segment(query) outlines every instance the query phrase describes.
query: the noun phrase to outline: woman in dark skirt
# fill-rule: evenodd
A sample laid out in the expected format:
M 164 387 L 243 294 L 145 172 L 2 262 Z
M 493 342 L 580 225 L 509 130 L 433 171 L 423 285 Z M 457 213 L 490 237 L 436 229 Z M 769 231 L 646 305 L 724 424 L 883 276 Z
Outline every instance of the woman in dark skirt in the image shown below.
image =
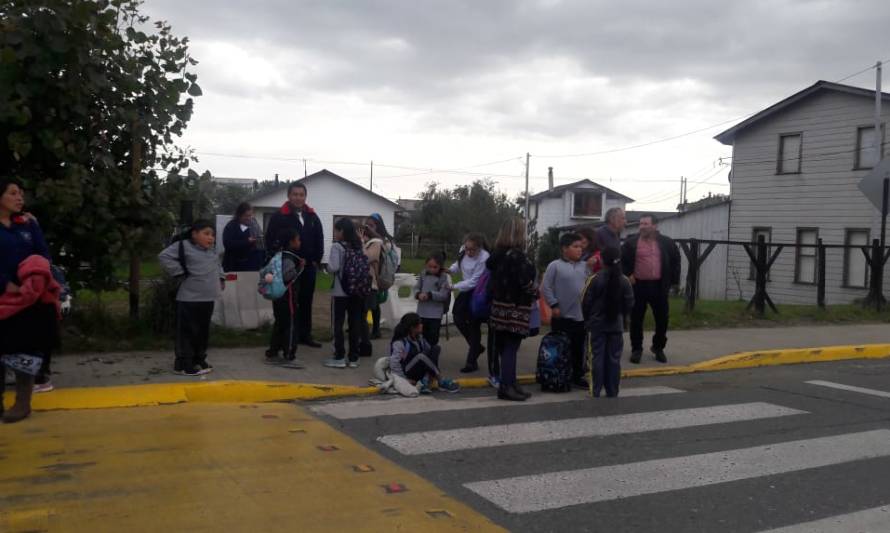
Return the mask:
M 45 356 L 58 346 L 58 303 L 59 285 L 53 280 L 49 267 L 49 252 L 42 233 L 36 221 L 22 214 L 24 206 L 24 190 L 20 181 L 9 178 L 0 178 L 0 376 L 5 375 L 6 368 L 13 370 L 16 377 L 16 393 L 14 405 L 5 412 L 0 401 L 0 412 L 4 423 L 17 422 L 29 416 L 31 409 L 31 398 L 35 377 L 39 372 Z M 0 379 L 0 398 L 3 391 L 5 380 Z

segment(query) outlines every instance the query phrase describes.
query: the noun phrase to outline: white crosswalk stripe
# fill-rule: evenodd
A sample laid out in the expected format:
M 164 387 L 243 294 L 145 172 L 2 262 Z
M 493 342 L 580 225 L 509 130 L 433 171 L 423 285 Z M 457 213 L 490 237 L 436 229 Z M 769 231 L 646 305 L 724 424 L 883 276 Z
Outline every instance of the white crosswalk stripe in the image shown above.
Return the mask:
M 890 507 L 883 506 L 851 513 L 839 515 L 819 520 L 761 532 L 762 533 L 885 533 L 890 530 Z
M 848 385 L 834 382 L 818 380 L 814 380 L 810 381 L 806 381 L 807 384 L 842 390 L 880 397 L 886 398 L 890 398 L 890 392 L 879 390 Z
M 465 483 L 465 487 L 511 513 L 525 513 L 671 491 L 780 474 L 833 465 L 859 460 L 890 456 L 890 430 L 883 429 L 842 435 L 801 440 L 741 449 L 585 469 L 515 477 L 496 480 Z
M 591 400 L 586 392 L 574 391 L 569 393 L 559 394 L 536 394 L 526 402 L 506 402 L 489 396 L 463 399 L 458 398 L 440 399 L 429 396 L 423 396 L 416 398 L 395 398 L 383 400 L 366 400 L 331 403 L 312 407 L 312 411 L 345 420 L 397 415 L 489 408 L 502 408 L 558 403 L 573 401 Z M 621 398 L 683 393 L 683 390 L 664 386 L 626 388 L 621 390 Z
M 608 416 L 555 420 L 421 432 L 382 436 L 377 440 L 406 455 L 413 455 L 552 441 L 577 438 L 615 435 L 745 421 L 803 414 L 807 412 L 766 403 L 756 402 L 740 404 L 647 412 Z

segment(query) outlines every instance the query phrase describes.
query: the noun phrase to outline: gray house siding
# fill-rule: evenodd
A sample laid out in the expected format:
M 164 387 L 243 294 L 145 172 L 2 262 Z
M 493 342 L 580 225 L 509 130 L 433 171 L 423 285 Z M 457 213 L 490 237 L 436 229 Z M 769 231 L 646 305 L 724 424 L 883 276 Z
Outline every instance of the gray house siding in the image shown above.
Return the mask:
M 728 236 L 730 204 L 725 203 L 662 219 L 658 224 L 658 228 L 661 233 L 676 239 L 686 239 L 691 238 L 717 240 L 726 240 Z M 717 245 L 699 270 L 698 293 L 700 299 L 725 299 L 727 282 L 726 274 L 727 246 Z M 688 262 L 685 255 L 681 250 L 682 269 L 681 274 L 681 285 L 685 286 L 688 269 Z M 704 252 L 705 246 L 701 245 L 700 251 Z
M 798 228 L 817 228 L 819 237 L 827 244 L 844 244 L 846 229 L 869 228 L 871 238 L 879 235 L 880 214 L 856 187 L 869 170 L 854 170 L 858 127 L 874 124 L 874 105 L 873 98 L 826 90 L 814 94 L 794 105 L 739 132 L 734 139 L 731 188 L 732 208 L 729 239 L 750 242 L 754 227 L 771 228 L 772 242 L 795 243 Z M 771 271 L 768 291 L 774 302 L 792 304 L 812 304 L 816 302 L 816 286 L 795 281 L 796 256 L 794 249 L 784 249 Z M 844 287 L 844 254 L 842 250 L 828 250 L 826 265 L 826 301 L 830 304 L 848 303 L 865 295 L 868 289 Z M 727 259 L 727 298 L 740 297 L 735 278 L 741 278 L 742 298 L 751 298 L 755 285 L 749 278 L 750 260 L 741 247 L 731 247 Z M 777 174 L 780 134 L 800 132 L 802 137 L 800 174 Z M 884 121 L 890 114 L 890 106 L 884 105 Z

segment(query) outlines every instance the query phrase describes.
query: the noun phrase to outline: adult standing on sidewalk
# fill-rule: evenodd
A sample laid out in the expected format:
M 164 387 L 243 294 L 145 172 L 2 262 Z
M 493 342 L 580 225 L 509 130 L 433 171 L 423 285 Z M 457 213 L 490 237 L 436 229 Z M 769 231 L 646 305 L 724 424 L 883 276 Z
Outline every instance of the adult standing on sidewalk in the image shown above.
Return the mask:
M 322 346 L 312 338 L 312 305 L 314 296 L 317 272 L 324 254 L 324 238 L 322 224 L 317 214 L 306 202 L 308 194 L 306 186 L 300 182 L 289 184 L 287 191 L 288 201 L 272 216 L 266 229 L 265 243 L 270 251 L 282 250 L 288 244 L 278 242 L 283 229 L 293 228 L 299 233 L 301 242 L 299 256 L 305 260 L 305 268 L 297 283 L 299 312 L 297 318 L 298 334 L 300 343 L 317 348 Z
M 669 317 L 669 296 L 670 288 L 679 284 L 681 268 L 680 254 L 676 244 L 671 238 L 659 233 L 657 229 L 657 218 L 650 214 L 643 214 L 639 220 L 639 233 L 631 236 L 626 239 L 622 248 L 622 269 L 633 285 L 634 289 L 634 305 L 631 315 L 630 337 L 632 352 L 630 363 L 639 364 L 642 355 L 643 333 L 643 323 L 647 305 L 651 306 L 655 321 L 655 331 L 652 341 L 651 350 L 658 362 L 666 363 L 667 359 L 664 350 L 667 340 L 666 336 Z
M 14 371 L 16 378 L 15 404 L 6 414 L 0 401 L 0 412 L 4 423 L 17 422 L 29 416 L 31 411 L 31 399 L 35 377 L 41 369 L 45 355 L 57 347 L 59 338 L 58 313 L 60 286 L 53 280 L 49 263 L 49 252 L 39 225 L 33 219 L 22 214 L 24 203 L 24 189 L 22 183 L 15 179 L 1 178 L 0 183 L 0 399 L 5 387 L 5 371 L 7 367 Z
M 612 246 L 620 249 L 621 245 L 621 232 L 624 231 L 626 224 L 626 218 L 625 211 L 619 207 L 614 207 L 607 210 L 605 217 L 606 224 L 599 227 L 596 231 L 596 238 L 597 244 L 600 250 Z
M 258 271 L 262 268 L 265 257 L 263 238 L 258 224 L 255 219 L 252 205 L 246 202 L 242 202 L 237 207 L 233 218 L 226 225 L 223 232 L 223 243 L 225 250 L 223 260 L 223 268 L 225 272 L 252 271 Z
M 485 350 L 481 342 L 481 321 L 472 317 L 471 302 L 473 292 L 486 267 L 486 263 L 490 255 L 486 249 L 484 236 L 479 233 L 470 233 L 465 238 L 457 260 L 449 269 L 450 274 L 462 274 L 462 280 L 454 285 L 455 289 L 460 291 L 454 302 L 453 315 L 455 323 L 468 345 L 468 350 L 465 366 L 460 369 L 460 373 L 469 373 L 478 370 L 478 358 Z
M 526 225 L 522 218 L 514 217 L 503 224 L 496 241 L 495 250 L 485 264 L 490 272 L 491 303 L 490 324 L 494 330 L 495 344 L 499 352 L 500 364 L 500 381 L 497 395 L 499 399 L 514 401 L 524 401 L 532 395 L 519 388 L 516 377 L 517 355 L 522 340 L 530 335 L 531 306 L 535 303 L 537 291 L 535 283 L 537 276 L 535 268 L 526 254 Z

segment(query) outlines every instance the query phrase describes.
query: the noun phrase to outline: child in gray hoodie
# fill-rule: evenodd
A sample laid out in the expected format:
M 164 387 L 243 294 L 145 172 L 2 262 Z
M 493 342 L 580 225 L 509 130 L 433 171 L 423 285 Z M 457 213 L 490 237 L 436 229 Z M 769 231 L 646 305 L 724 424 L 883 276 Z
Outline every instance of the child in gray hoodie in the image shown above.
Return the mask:
M 438 346 L 439 334 L 443 315 L 448 312 L 450 305 L 452 286 L 450 275 L 444 267 L 445 261 L 445 252 L 437 252 L 429 256 L 425 264 L 425 269 L 420 274 L 414 288 L 415 297 L 418 301 L 417 312 L 420 316 L 423 327 L 423 336 L 431 346 Z
M 188 237 L 170 245 L 158 255 L 159 263 L 165 272 L 181 282 L 176 295 L 176 324 L 174 373 L 197 377 L 213 370 L 207 360 L 207 353 L 210 323 L 215 302 L 224 286 L 225 278 L 214 246 L 215 236 L 214 226 L 210 221 L 199 220 L 192 225 Z

